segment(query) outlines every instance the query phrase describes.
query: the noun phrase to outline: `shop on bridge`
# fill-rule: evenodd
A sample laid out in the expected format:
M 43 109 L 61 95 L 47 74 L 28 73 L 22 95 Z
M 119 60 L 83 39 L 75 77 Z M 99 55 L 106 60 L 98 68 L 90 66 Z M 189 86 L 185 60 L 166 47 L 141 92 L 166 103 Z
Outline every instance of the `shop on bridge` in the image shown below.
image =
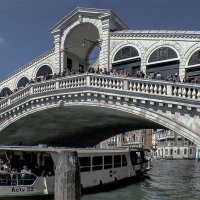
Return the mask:
M 191 56 L 189 60 L 188 65 L 186 68 L 186 79 L 189 79 L 189 82 L 200 82 L 200 50 L 197 51 Z
M 118 73 L 119 73 L 124 70 L 128 70 L 127 71 L 130 77 L 131 76 L 135 77 L 137 76 L 137 72 L 140 71 L 141 61 L 141 59 L 137 50 L 137 49 L 131 46 L 125 46 L 118 51 L 114 57 L 112 64 L 112 70 L 117 72 Z
M 162 76 L 164 80 L 167 80 L 168 75 L 170 75 L 170 73 L 173 77 L 176 73 L 178 77 L 179 75 L 179 67 L 180 61 L 176 53 L 172 48 L 166 47 L 162 47 L 160 48 L 159 48 L 152 53 L 149 58 L 148 61 L 146 68 L 146 74 L 152 78 L 153 78 L 153 80 L 158 72 L 163 75 Z

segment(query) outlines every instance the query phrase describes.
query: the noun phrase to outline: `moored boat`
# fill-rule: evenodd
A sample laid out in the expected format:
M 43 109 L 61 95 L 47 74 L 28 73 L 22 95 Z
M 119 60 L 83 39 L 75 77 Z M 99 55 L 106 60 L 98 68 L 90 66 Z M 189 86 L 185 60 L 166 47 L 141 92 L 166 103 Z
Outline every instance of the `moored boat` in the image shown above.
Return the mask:
M 21 146 L 17 147 L 13 146 L 0 147 L 0 198 L 5 197 L 35 196 L 42 195 L 52 195 L 54 192 L 55 176 L 55 170 L 59 152 L 63 150 L 67 150 L 67 148 L 57 148 L 36 146 L 32 147 L 25 147 Z M 148 150 L 139 148 L 131 149 L 102 149 L 86 148 L 84 149 L 72 149 L 78 152 L 81 176 L 81 187 L 84 189 L 100 186 L 135 177 L 140 175 L 149 169 L 150 165 L 148 160 L 145 155 Z

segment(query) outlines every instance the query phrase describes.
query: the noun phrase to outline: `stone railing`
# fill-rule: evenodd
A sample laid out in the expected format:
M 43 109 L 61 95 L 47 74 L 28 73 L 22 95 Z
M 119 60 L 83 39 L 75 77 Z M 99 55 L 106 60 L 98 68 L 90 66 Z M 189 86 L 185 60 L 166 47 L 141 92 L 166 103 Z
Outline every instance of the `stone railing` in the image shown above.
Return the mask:
M 129 79 L 131 78 L 127 79 L 128 83 L 128 87 L 127 89 L 131 91 L 138 92 L 153 94 L 158 94 L 163 95 L 180 97 L 196 99 L 200 99 L 200 86 L 198 85 L 191 85 L 183 83 L 175 82 L 177 83 L 172 82 L 158 81 L 154 80 L 136 79 Z
M 80 74 L 82 75 L 77 75 L 59 78 L 37 83 L 32 84 L 16 92 L 11 95 L 6 97 L 0 101 L 0 110 L 9 106 L 27 97 L 28 96 L 33 95 L 39 93 L 44 93 L 57 90 L 61 93 L 63 89 L 78 88 L 85 87 L 96 88 L 107 89 L 111 91 L 121 91 L 131 93 L 135 94 L 133 93 L 150 94 L 149 98 L 155 96 L 162 96 L 173 97 L 180 99 L 200 101 L 200 85 L 192 85 L 180 83 L 176 83 L 161 81 L 141 79 L 130 78 L 116 77 L 104 75 L 94 74 Z

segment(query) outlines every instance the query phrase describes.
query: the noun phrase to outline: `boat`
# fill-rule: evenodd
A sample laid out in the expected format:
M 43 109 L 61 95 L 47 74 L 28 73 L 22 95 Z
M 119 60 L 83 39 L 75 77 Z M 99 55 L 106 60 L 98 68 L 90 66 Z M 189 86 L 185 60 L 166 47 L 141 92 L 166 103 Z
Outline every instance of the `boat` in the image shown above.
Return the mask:
M 58 152 L 64 150 L 68 150 L 67 148 L 47 147 L 39 145 L 40 146 L 0 146 L 0 198 L 11 197 L 53 195 L 54 191 L 55 177 L 55 164 L 58 159 Z M 147 149 L 138 148 L 130 149 L 121 149 L 123 148 L 114 149 L 78 148 L 80 149 L 72 149 L 77 151 L 80 165 L 81 187 L 83 190 L 117 182 L 123 180 L 133 178 L 139 176 L 151 168 L 149 161 L 146 157 Z

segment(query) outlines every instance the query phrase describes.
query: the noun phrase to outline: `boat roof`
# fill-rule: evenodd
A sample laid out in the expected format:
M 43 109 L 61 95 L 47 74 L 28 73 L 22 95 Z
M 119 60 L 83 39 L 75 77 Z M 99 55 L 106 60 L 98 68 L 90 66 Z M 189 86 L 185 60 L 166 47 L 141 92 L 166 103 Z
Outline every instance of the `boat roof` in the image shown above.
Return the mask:
M 54 153 L 67 152 L 72 152 L 76 151 L 79 153 L 103 153 L 116 152 L 114 153 L 133 151 L 149 151 L 148 149 L 140 148 L 110 148 L 112 149 L 103 148 L 99 149 L 95 148 L 76 148 L 58 147 L 48 147 L 45 145 L 39 145 L 37 146 L 0 146 L 0 151 L 15 151 L 32 152 L 42 152 L 51 153 L 56 152 Z

